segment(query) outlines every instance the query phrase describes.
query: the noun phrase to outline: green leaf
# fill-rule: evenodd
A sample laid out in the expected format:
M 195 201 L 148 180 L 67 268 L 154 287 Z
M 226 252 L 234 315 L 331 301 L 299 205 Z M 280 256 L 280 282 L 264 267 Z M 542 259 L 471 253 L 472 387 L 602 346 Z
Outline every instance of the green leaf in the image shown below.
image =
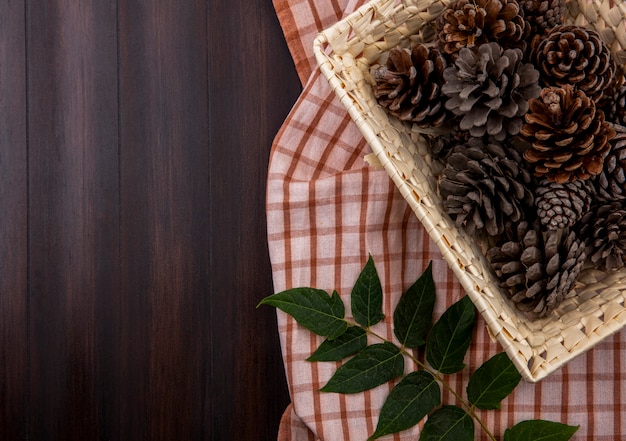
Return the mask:
M 362 328 L 354 326 L 348 328 L 345 333 L 333 340 L 325 340 L 311 356 L 306 361 L 336 361 L 341 360 L 360 351 L 367 346 L 367 338 L 366 331 Z
M 352 314 L 356 322 L 366 327 L 369 327 L 377 323 L 385 317 L 382 311 L 383 296 L 381 283 L 372 258 L 370 255 L 368 261 L 358 277 L 351 293 L 351 302 Z
M 542 420 L 527 420 L 519 423 L 505 431 L 504 436 L 504 441 L 568 441 L 574 434 L 578 430 L 579 426 L 571 426 L 554 422 Z
M 325 336 L 332 340 L 346 331 L 348 324 L 344 319 L 345 307 L 340 297 L 335 290 L 330 297 L 326 291 L 313 288 L 303 287 L 286 290 L 264 298 L 258 305 L 265 304 L 276 307 L 293 317 L 298 323 L 317 335 Z
M 509 358 L 506 353 L 502 352 L 494 356 L 481 365 L 473 374 L 469 381 L 466 389 L 469 402 L 481 409 L 499 409 L 501 401 L 511 393 L 520 382 L 521 376 Z
M 385 435 L 402 431 L 415 425 L 436 407 L 441 404 L 441 395 L 439 385 L 433 376 L 425 371 L 417 371 L 409 374 L 392 389 L 381 410 L 375 433 L 368 440 L 373 440 Z
M 475 320 L 475 309 L 469 297 L 466 296 L 448 308 L 435 324 L 428 335 L 426 343 L 426 358 L 432 367 L 442 373 L 447 374 L 458 372 L 465 367 L 463 360 L 472 338 L 472 331 Z
M 433 277 L 432 276 L 432 261 L 421 276 L 406 292 L 401 298 L 394 312 L 394 333 L 403 346 L 410 348 L 416 348 L 425 344 L 425 335 L 432 323 L 432 316 L 436 295 Z
M 419 441 L 472 441 L 474 438 L 474 424 L 472 418 L 462 409 L 456 406 L 448 406 L 442 407 L 433 413 L 426 422 L 420 435 Z
M 368 346 L 340 367 L 326 385 L 320 390 L 323 392 L 356 393 L 371 389 L 403 374 L 404 370 L 404 359 L 399 349 L 391 343 L 387 342 Z

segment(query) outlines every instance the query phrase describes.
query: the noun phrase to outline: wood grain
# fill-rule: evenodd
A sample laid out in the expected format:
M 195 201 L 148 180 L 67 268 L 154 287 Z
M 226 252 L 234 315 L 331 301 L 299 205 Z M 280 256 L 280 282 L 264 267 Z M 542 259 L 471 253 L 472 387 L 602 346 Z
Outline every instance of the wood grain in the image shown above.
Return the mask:
M 118 254 L 119 244 L 118 212 L 119 190 L 118 154 L 116 8 L 98 0 L 60 0 L 29 7 L 26 12 L 28 105 L 29 265 L 29 398 L 28 429 L 29 439 L 98 439 L 111 424 L 102 411 L 113 404 L 107 397 L 111 379 L 108 375 L 115 345 L 109 338 L 114 332 L 106 310 L 112 309 L 119 294 Z
M 27 369 L 27 262 L 28 256 L 27 223 L 28 216 L 27 183 L 28 158 L 26 146 L 26 101 L 24 5 L 20 2 L 0 2 L 0 15 L 3 19 L 0 28 L 0 87 L 2 91 L 0 98 L 0 182 L 0 391 L 0 440 L 24 439 L 27 428 L 27 380 L 24 374 Z
M 209 81 L 212 86 L 209 94 L 210 150 L 210 214 L 211 248 L 223 252 L 212 254 L 210 262 L 210 291 L 216 300 L 211 310 L 212 336 L 211 365 L 225 367 L 213 373 L 207 394 L 212 406 L 210 425 L 212 439 L 274 439 L 277 428 L 276 416 L 282 412 L 288 402 L 281 359 L 277 340 L 267 339 L 266 334 L 275 332 L 275 312 L 269 308 L 254 309 L 261 299 L 271 293 L 271 271 L 267 255 L 265 209 L 266 170 L 271 142 L 299 90 L 299 85 L 283 61 L 288 57 L 284 40 L 276 31 L 277 22 L 270 2 L 210 2 L 208 32 L 211 43 L 209 59 Z M 221 401 L 233 398 L 236 406 L 223 406 Z M 228 43 L 220 45 L 220 35 L 228 35 Z M 250 396 L 267 397 L 262 405 Z M 256 391 L 251 392 L 250 385 L 255 385 Z
M 202 1 L 188 1 L 183 8 L 178 0 L 140 3 L 130 0 L 120 2 L 120 69 L 121 257 L 122 265 L 121 360 L 118 372 L 127 395 L 120 394 L 119 408 L 123 439 L 204 439 L 203 415 L 206 408 L 201 386 L 209 379 L 208 366 L 211 294 L 207 291 L 209 248 L 208 173 L 207 72 L 206 4 Z
M 0 3 L 0 229 L 0 440 L 275 440 L 280 417 L 288 401 L 273 309 L 256 309 L 259 300 L 273 291 L 266 239 L 265 184 L 271 142 L 301 89 L 270 0 L 231 0 L 225 3 L 206 0 L 53 0 Z

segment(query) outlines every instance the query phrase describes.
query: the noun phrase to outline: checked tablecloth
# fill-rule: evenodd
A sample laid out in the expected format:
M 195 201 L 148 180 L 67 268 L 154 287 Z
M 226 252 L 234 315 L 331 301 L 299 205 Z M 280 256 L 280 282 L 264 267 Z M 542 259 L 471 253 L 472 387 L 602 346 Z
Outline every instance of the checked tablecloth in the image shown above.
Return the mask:
M 402 292 L 412 284 L 431 261 L 438 295 L 435 311 L 435 318 L 463 295 L 464 291 L 385 171 L 371 167 L 364 159 L 369 147 L 317 68 L 313 54 L 313 41 L 319 31 L 334 24 L 363 4 L 365 0 L 274 0 L 274 5 L 304 89 L 274 141 L 269 166 L 267 194 L 268 241 L 276 292 L 293 287 L 309 286 L 331 291 L 335 288 L 345 300 L 369 255 L 374 259 L 383 287 L 385 320 L 374 327 L 375 331 L 389 339 L 393 336 L 391 319 L 393 310 Z M 574 440 L 626 440 L 626 335 L 624 331 L 607 339 L 537 384 L 521 383 L 503 403 L 500 410 L 478 413 L 497 438 L 501 440 L 505 429 L 524 419 L 544 419 L 580 426 Z M 338 363 L 312 363 L 305 361 L 322 341 L 279 311 L 278 324 L 286 374 L 292 402 L 283 415 L 278 436 L 279 441 L 325 440 L 365 440 L 375 429 L 378 412 L 391 387 L 384 385 L 363 393 L 351 395 L 318 392 L 337 368 Z M 469 376 L 481 363 L 503 349 L 489 338 L 483 319 L 478 318 L 473 341 L 465 361 L 468 367 L 459 374 L 448 376 L 450 384 L 462 395 Z M 383 438 L 391 440 L 417 440 L 420 425 L 413 429 Z M 455 403 L 452 395 L 444 391 L 442 402 Z M 476 425 L 476 440 L 488 439 Z

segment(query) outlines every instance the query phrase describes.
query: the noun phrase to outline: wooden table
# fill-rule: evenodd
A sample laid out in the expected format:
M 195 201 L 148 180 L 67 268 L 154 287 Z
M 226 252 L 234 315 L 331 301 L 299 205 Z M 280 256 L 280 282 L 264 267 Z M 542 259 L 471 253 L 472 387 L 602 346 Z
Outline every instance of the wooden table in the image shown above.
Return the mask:
M 261 298 L 273 292 L 266 239 L 265 180 L 271 142 L 301 89 L 270 0 L 49 0 L 37 2 L 2 1 L 0 9 L 0 440 L 183 440 L 274 440 L 280 416 L 288 402 L 273 308 L 254 309 Z

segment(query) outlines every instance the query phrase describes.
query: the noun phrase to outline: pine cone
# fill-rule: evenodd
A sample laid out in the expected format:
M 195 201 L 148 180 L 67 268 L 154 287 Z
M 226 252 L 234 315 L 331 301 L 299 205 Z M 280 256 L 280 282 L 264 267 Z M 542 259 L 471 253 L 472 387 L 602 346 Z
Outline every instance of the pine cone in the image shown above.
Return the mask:
M 454 124 L 450 124 L 446 126 L 447 132 L 435 136 L 429 137 L 430 150 L 434 158 L 445 162 L 446 159 L 456 145 L 466 143 L 471 138 L 466 131 L 459 131 L 457 126 Z
M 585 240 L 587 245 L 587 253 L 591 262 L 598 267 L 603 267 L 607 270 L 620 269 L 626 265 L 626 208 L 623 201 L 614 202 L 601 204 L 593 208 L 581 219 L 579 236 Z
M 537 208 L 537 214 L 542 224 L 549 230 L 554 230 L 568 228 L 574 225 L 589 209 L 592 199 L 593 189 L 588 181 L 576 180 L 571 182 L 561 183 L 552 182 L 544 179 L 539 183 L 535 189 L 535 201 Z
M 503 243 L 488 250 L 486 256 L 500 282 L 500 286 L 506 290 L 512 300 L 520 310 L 532 313 L 537 316 L 545 316 L 558 306 L 572 288 L 583 266 L 586 257 L 584 243 L 578 239 L 574 231 L 561 230 L 548 232 L 543 234 L 538 226 L 522 220 L 516 229 L 508 234 L 508 238 Z
M 523 9 L 526 21 L 530 24 L 531 30 L 531 34 L 541 36 L 548 32 L 553 28 L 561 24 L 565 11 L 565 0 L 519 0 L 520 7 Z
M 521 156 L 515 149 L 494 141 L 485 145 L 481 139 L 472 138 L 466 144 L 455 146 L 446 161 L 446 165 L 440 178 L 439 190 L 442 197 L 444 210 L 454 219 L 457 225 L 472 235 L 477 232 L 485 232 L 489 235 L 496 236 L 502 233 L 507 222 L 516 222 L 521 220 L 527 207 L 533 204 L 533 196 L 528 186 L 531 181 L 530 173 L 521 166 Z
M 420 126 L 440 126 L 447 117 L 447 112 L 443 104 L 443 97 L 441 93 L 441 85 L 443 81 L 443 72 L 447 65 L 445 59 L 437 49 L 429 49 L 421 44 L 417 44 L 411 50 L 395 48 L 390 51 L 388 60 L 385 66 L 378 67 L 374 72 L 374 77 L 377 84 L 374 88 L 374 94 L 380 105 L 387 109 L 393 115 L 402 120 L 413 122 Z
M 604 94 L 604 98 L 599 102 L 598 106 L 604 111 L 606 120 L 621 125 L 626 125 L 626 83 L 622 69 L 617 68 L 614 81 Z
M 617 88 L 613 94 L 608 107 L 607 106 L 606 120 L 616 123 L 620 125 L 626 125 L 626 84 L 622 84 Z
M 537 216 L 546 229 L 553 230 L 568 228 L 576 224 L 589 209 L 591 203 L 593 192 L 593 188 L 589 182 L 578 180 L 561 184 L 544 179 L 539 183 L 535 189 L 535 203 L 537 206 Z
M 539 96 L 540 90 L 538 83 L 539 74 L 531 64 L 523 64 L 521 60 L 523 55 L 520 49 L 510 49 L 504 50 L 496 43 L 482 44 L 476 52 L 466 48 L 460 51 L 455 63 L 444 71 L 445 83 L 442 88 L 443 93 L 449 97 L 444 106 L 456 115 L 462 116 L 459 126 L 461 130 L 468 130 L 472 136 L 479 137 L 488 134 L 502 141 L 508 134 L 515 135 L 519 133 L 524 115 L 528 110 L 528 100 Z
M 505 288 L 510 297 L 520 310 L 525 311 L 533 310 L 546 288 L 546 279 L 545 266 L 543 260 L 543 242 L 540 229 L 535 227 L 525 220 L 517 224 L 515 228 L 507 234 L 507 238 L 503 243 L 488 250 L 486 256 L 500 283 L 500 287 Z
M 598 33 L 585 27 L 574 25 L 562 25 L 553 28 L 532 52 L 531 59 L 541 74 L 542 81 L 548 86 L 558 86 L 573 85 L 578 89 L 584 91 L 589 98 L 595 101 L 601 99 L 605 89 L 613 82 L 616 66 L 607 47 L 602 41 Z
M 533 311 L 540 316 L 545 316 L 558 306 L 573 287 L 582 270 L 587 256 L 586 254 L 584 241 L 580 239 L 575 231 L 560 230 L 548 232 L 544 240 L 545 246 L 545 250 L 546 272 L 548 277 L 546 288 L 548 294 L 540 301 Z
M 523 12 L 516 0 L 454 0 L 436 21 L 435 26 L 438 37 L 438 45 L 441 50 L 454 58 L 463 47 L 472 48 L 491 41 L 498 41 L 504 48 L 520 48 L 523 52 L 526 47 L 526 39 L 530 33 L 530 25 L 525 21 Z
M 626 133 L 618 133 L 614 139 L 610 142 L 612 147 L 608 155 L 605 159 L 602 171 L 595 177 L 593 181 L 596 193 L 596 200 L 600 201 L 609 202 L 626 199 Z
M 579 179 L 585 180 L 601 172 L 604 159 L 610 148 L 609 140 L 615 136 L 615 132 L 604 120 L 604 114 L 596 108 L 594 102 L 587 97 L 584 92 L 575 89 L 570 85 L 566 85 L 561 88 L 544 88 L 539 98 L 530 100 L 530 110 L 525 116 L 526 123 L 521 127 L 520 135 L 532 145 L 524 153 L 524 158 L 533 165 L 535 175 L 555 182 L 562 183 Z

